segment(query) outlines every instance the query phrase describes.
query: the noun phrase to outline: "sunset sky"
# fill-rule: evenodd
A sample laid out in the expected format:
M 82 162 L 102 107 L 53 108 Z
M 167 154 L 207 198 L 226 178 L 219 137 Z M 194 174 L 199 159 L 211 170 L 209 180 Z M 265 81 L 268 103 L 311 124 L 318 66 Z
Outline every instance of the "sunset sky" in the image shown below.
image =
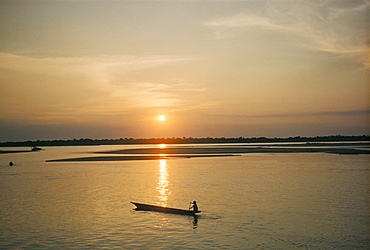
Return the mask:
M 205 137 L 273 137 L 370 134 L 369 82 L 370 76 L 370 40 L 369 31 L 370 1 L 350 0 L 257 0 L 253 1 L 213 0 L 164 0 L 160 1 L 120 0 L 1 0 L 0 8 L 0 141 L 89 138 Z M 167 117 L 162 121 L 158 119 L 161 114 Z

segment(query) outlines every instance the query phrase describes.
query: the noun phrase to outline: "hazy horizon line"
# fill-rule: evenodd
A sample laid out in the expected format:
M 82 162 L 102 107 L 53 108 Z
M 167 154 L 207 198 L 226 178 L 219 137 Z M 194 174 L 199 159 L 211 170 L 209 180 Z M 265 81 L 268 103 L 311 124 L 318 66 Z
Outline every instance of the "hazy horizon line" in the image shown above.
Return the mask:
M 328 135 L 306 136 L 298 136 L 300 135 L 285 137 L 266 137 L 262 136 L 250 137 L 242 137 L 244 136 L 236 137 L 178 137 L 163 137 L 141 138 L 126 137 L 114 138 L 89 138 L 57 139 L 28 140 L 18 141 L 0 141 L 0 144 L 13 143 L 17 143 L 40 142 L 49 142 L 58 141 L 62 142 L 75 141 L 128 141 L 153 140 L 210 140 L 251 140 L 256 139 L 277 140 L 300 139 L 319 139 L 342 138 L 354 138 L 369 137 L 366 139 L 370 139 L 370 134 L 352 135 L 343 135 L 340 134 L 336 135 Z

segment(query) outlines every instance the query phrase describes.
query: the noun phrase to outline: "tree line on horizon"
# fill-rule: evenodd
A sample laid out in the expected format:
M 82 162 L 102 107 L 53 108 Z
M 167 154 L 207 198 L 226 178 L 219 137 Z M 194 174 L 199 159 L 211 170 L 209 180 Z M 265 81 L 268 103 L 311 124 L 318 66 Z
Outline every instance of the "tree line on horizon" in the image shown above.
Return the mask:
M 333 135 L 329 136 L 303 137 L 299 136 L 283 138 L 250 137 L 252 138 L 239 137 L 235 138 L 227 138 L 223 137 L 219 138 L 208 137 L 204 138 L 182 137 L 182 138 L 177 137 L 167 138 L 141 138 L 137 139 L 133 138 L 105 139 L 95 139 L 85 138 L 65 140 L 40 140 L 32 141 L 10 142 L 0 142 L 0 147 L 4 147 L 27 146 L 31 147 L 36 146 L 77 146 L 110 145 L 137 144 L 178 144 L 211 143 L 258 143 L 281 142 L 327 142 L 350 141 L 370 141 L 370 135 L 347 136 L 341 135 Z

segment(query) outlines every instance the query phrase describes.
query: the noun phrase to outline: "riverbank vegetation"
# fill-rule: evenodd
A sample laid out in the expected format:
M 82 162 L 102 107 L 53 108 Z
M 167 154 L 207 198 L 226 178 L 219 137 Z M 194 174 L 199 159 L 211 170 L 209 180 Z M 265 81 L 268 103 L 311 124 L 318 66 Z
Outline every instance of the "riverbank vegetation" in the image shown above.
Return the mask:
M 145 144 L 188 144 L 227 143 L 271 143 L 294 142 L 304 142 L 308 143 L 327 142 L 370 141 L 370 135 L 349 136 L 339 135 L 332 135 L 330 136 L 302 137 L 301 136 L 282 138 L 251 137 L 251 138 L 240 137 L 234 138 L 224 138 L 226 137 L 216 138 L 209 137 L 203 138 L 194 138 L 190 137 L 174 138 L 176 137 L 168 138 L 137 138 L 139 139 L 131 138 L 107 139 L 95 139 L 85 138 L 65 140 L 43 140 L 31 141 L 9 142 L 0 142 L 0 147 L 19 147 L 46 146 L 74 146 L 109 145 Z

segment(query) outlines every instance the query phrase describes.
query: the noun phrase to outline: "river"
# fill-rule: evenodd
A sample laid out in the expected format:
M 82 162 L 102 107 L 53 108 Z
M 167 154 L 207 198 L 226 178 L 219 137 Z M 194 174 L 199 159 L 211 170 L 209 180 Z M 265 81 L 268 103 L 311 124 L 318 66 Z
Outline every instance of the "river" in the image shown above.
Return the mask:
M 150 160 L 77 162 L 45 162 L 54 159 L 83 157 L 97 151 L 152 147 L 157 145 L 133 145 L 129 146 L 112 146 L 46 147 L 40 152 L 0 154 L 0 249 L 198 249 L 368 249 L 370 245 L 369 236 L 369 197 L 370 155 L 343 155 L 320 153 L 256 153 L 225 157 L 193 158 L 177 158 Z M 130 201 L 187 209 L 192 200 L 197 201 L 201 214 L 195 217 L 191 216 L 140 211 L 136 211 Z

